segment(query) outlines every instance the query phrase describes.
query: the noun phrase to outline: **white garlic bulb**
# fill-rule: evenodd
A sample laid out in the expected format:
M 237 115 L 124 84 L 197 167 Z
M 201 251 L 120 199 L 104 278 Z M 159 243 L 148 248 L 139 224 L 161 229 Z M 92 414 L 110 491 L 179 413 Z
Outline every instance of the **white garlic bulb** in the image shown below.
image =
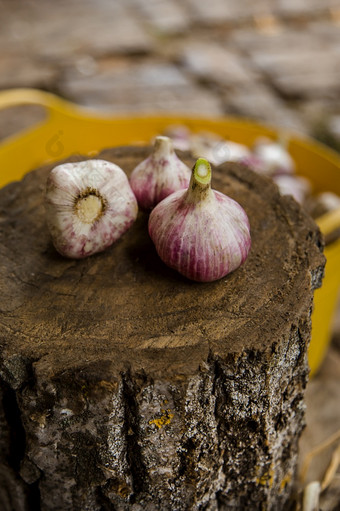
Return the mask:
M 251 154 L 249 149 L 244 145 L 227 140 L 224 142 L 222 142 L 214 147 L 211 152 L 212 152 L 213 160 L 209 160 L 216 165 L 221 164 L 225 162 L 238 162 L 247 157 Z
M 251 244 L 249 223 L 246 213 L 238 203 L 220 192 L 211 189 L 211 167 L 207 160 L 199 158 L 194 166 L 188 189 L 175 192 L 157 205 L 151 213 L 148 226 L 150 236 L 161 259 L 169 266 L 190 279 L 203 282 L 213 281 L 219 279 L 238 268 L 247 258 Z
M 317 203 L 327 212 L 337 210 L 335 209 L 340 209 L 340 196 L 339 196 L 332 192 L 324 192 L 319 194 L 316 198 Z
M 273 180 L 278 187 L 282 195 L 289 195 L 293 196 L 295 200 L 302 205 L 311 191 L 311 184 L 309 180 L 301 176 L 281 174 L 282 175 L 273 176 Z
M 47 224 L 51 234 L 53 243 L 57 251 L 64 256 L 72 258 L 82 258 L 103 250 L 116 241 L 133 223 L 137 216 L 138 208 L 136 199 L 130 187 L 127 176 L 121 168 L 110 162 L 102 160 L 89 160 L 80 162 L 60 164 L 50 172 L 47 183 L 45 204 L 47 216 Z
M 253 153 L 260 163 L 259 167 L 261 173 L 272 176 L 278 174 L 292 174 L 295 170 L 295 164 L 293 159 L 285 147 L 283 143 L 278 142 L 274 142 L 264 137 L 257 139 L 253 149 Z
M 164 135 L 168 137 L 172 140 L 174 148 L 183 151 L 190 151 L 191 147 L 191 143 L 190 136 L 191 138 L 190 130 L 186 126 L 182 125 L 172 125 L 168 126 L 164 133 Z
M 225 140 L 219 137 L 202 133 L 200 134 L 193 135 L 192 140 L 192 152 L 197 157 L 202 156 L 215 165 L 218 165 L 227 162 L 238 162 L 245 158 L 249 157 L 251 153 L 247 147 L 243 145 L 227 140 Z
M 159 202 L 172 193 L 176 191 L 187 187 L 190 180 L 191 170 L 177 156 L 174 150 L 172 142 L 170 138 L 163 136 L 158 136 L 155 140 L 153 150 L 151 155 L 137 166 L 133 171 L 130 178 L 130 184 L 140 207 L 145 210 L 149 210 L 156 206 Z

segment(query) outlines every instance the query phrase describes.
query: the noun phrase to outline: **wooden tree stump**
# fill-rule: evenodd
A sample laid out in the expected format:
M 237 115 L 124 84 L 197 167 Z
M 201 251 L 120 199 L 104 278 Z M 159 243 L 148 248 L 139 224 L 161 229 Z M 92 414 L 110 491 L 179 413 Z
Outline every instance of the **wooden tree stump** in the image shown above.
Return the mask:
M 15 511 L 206 510 L 286 510 L 291 497 L 296 468 L 298 439 L 304 425 L 304 391 L 308 376 L 307 352 L 313 289 L 321 284 L 324 262 L 318 228 L 289 197 L 280 197 L 274 184 L 235 164 L 224 164 L 214 171 L 214 187 L 236 199 L 246 209 L 251 222 L 252 248 L 247 262 L 232 274 L 217 282 L 201 284 L 189 281 L 160 262 L 147 232 L 147 215 L 140 213 L 135 225 L 109 250 L 84 260 L 68 260 L 55 253 L 45 224 L 43 193 L 49 168 L 38 169 L 0 191 L 1 342 L 0 369 L 2 394 L 0 455 L 1 511 Z M 128 173 L 149 153 L 146 148 L 115 148 L 99 155 L 118 164 Z M 194 161 L 187 154 L 184 159 L 190 164 Z

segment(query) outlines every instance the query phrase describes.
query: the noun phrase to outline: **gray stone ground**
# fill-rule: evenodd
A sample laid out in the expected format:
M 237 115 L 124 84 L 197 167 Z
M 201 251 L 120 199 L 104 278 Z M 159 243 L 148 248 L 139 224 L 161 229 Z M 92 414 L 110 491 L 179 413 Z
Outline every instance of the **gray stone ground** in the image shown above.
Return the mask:
M 134 112 L 180 112 L 185 114 L 217 116 L 227 114 L 235 114 L 290 127 L 300 132 L 316 134 L 340 148 L 340 0 L 334 0 L 158 0 L 0 0 L 0 89 L 15 87 L 35 87 L 54 92 L 79 104 L 94 106 L 113 113 Z M 335 322 L 333 343 L 319 374 L 311 381 L 307 393 L 307 428 L 303 437 L 301 457 L 313 447 L 340 427 L 340 313 Z M 0 139 L 38 120 L 43 114 L 38 107 L 22 107 L 0 112 Z M 340 475 L 323 497 L 322 511 L 339 510 L 340 494 Z M 330 457 L 329 451 L 312 466 L 309 478 L 320 478 Z

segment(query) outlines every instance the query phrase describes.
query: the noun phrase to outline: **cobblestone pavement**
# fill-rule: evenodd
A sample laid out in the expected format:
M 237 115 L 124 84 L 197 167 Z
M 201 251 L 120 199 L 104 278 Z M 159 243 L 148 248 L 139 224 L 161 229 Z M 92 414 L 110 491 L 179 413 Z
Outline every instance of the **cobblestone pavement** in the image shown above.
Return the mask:
M 326 129 L 328 138 L 340 144 L 340 0 L 182 0 L 0 0 L 0 89 L 15 87 L 35 87 L 54 92 L 77 103 L 97 107 L 113 113 L 134 112 L 179 112 L 183 114 L 210 116 L 236 114 L 292 128 L 309 134 L 320 133 L 320 126 Z M 303 453 L 340 427 L 340 342 L 334 342 L 320 373 L 310 384 L 307 395 L 308 426 L 302 444 Z M 39 118 L 42 114 L 38 107 L 12 108 L 0 114 L 0 139 Z M 340 500 L 340 482 L 338 478 L 322 503 L 324 511 L 335 509 Z M 310 476 L 319 477 L 324 468 L 321 463 Z M 340 322 L 338 318 L 335 337 L 340 338 Z
M 323 117 L 340 117 L 340 0 L 210 0 L 206 3 L 199 0 L 59 0 L 0 0 L 0 88 L 17 87 L 37 87 L 52 91 L 81 104 L 94 106 L 114 112 L 153 112 L 178 111 L 182 113 L 208 115 L 238 114 L 310 132 L 315 122 Z

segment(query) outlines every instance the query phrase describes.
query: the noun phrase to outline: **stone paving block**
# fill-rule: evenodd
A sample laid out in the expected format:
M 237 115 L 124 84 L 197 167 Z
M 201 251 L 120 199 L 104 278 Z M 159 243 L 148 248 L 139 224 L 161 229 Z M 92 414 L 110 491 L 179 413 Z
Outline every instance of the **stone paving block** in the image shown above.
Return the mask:
M 37 105 L 19 105 L 21 106 L 11 107 L 0 111 L 0 140 L 12 135 L 16 134 L 36 124 L 46 118 L 46 112 L 44 108 Z
M 338 0 L 322 0 L 324 1 L 316 0 L 276 0 L 275 5 L 275 10 L 278 15 L 284 16 L 295 17 L 305 15 L 315 16 L 317 13 L 321 13 L 333 7 L 339 6 Z
M 226 44 L 244 52 L 249 55 L 256 53 L 261 54 L 279 52 L 283 50 L 287 52 L 295 53 L 301 49 L 314 49 L 316 50 L 320 48 L 320 38 L 315 36 L 315 34 L 310 32 L 309 27 L 304 29 L 281 25 L 280 29 L 275 32 L 267 33 L 256 30 L 254 27 L 244 27 L 234 31 L 225 39 Z
M 195 76 L 209 83 L 216 83 L 223 86 L 227 86 L 252 81 L 256 79 L 257 75 L 252 68 L 252 65 L 243 57 L 234 51 L 230 51 L 219 44 L 211 42 L 196 42 L 184 43 L 179 58 L 186 69 Z
M 330 20 L 324 20 L 320 21 L 312 22 L 308 24 L 308 32 L 312 38 L 316 39 L 317 41 L 321 39 L 324 44 L 329 44 L 335 47 L 340 48 L 340 18 L 338 23 L 334 22 L 330 22 Z M 339 1 L 339 15 L 340 13 L 340 0 Z
M 89 77 L 84 76 L 74 69 L 67 72 L 60 83 L 60 92 L 65 96 L 79 103 L 107 109 L 116 112 L 178 112 L 211 116 L 218 115 L 223 113 L 222 105 L 218 97 L 212 92 L 202 89 L 194 84 L 173 64 L 149 62 L 132 64 L 127 67 L 108 68 Z
M 234 2 L 227 0 L 211 0 L 208 2 L 203 2 L 200 0 L 185 0 L 190 10 L 193 21 L 199 22 L 205 24 L 210 24 L 228 22 L 238 18 L 239 16 L 238 10 Z
M 288 97 L 320 97 L 325 96 L 335 97 L 339 91 L 340 75 L 340 51 L 325 47 L 318 50 L 307 50 L 300 48 L 298 52 L 292 53 L 284 49 L 279 52 L 257 53 L 253 54 L 252 57 L 254 64 L 265 73 L 265 74 L 280 91 L 284 95 Z
M 33 58 L 26 58 L 22 56 L 13 56 L 0 54 L 0 89 L 16 87 L 33 87 L 48 88 L 52 87 L 58 74 L 58 70 L 50 64 Z
M 172 34 L 181 33 L 188 29 L 190 22 L 190 18 L 182 3 L 177 3 L 173 0 L 129 0 L 130 5 L 135 8 L 152 28 L 161 33 L 168 34 Z
M 87 0 L 83 2 L 75 1 L 67 2 L 63 0 L 56 2 L 22 2 L 14 0 L 7 7 L 6 16 L 7 22 L 0 32 L 0 47 L 5 46 L 13 52 L 20 54 L 42 56 L 49 59 L 69 58 L 70 54 L 85 53 L 96 55 L 119 53 L 137 53 L 150 51 L 152 43 L 151 39 L 137 18 L 131 15 L 124 4 L 118 1 L 98 0 L 94 2 Z
M 258 1 L 250 0 L 240 0 L 234 3 L 238 5 L 238 9 L 241 17 L 242 17 L 251 21 L 255 17 L 259 16 L 260 17 L 265 17 L 273 14 L 275 9 L 275 0 L 256 0 Z
M 322 34 L 316 35 L 316 27 L 312 33 L 307 30 L 288 29 L 271 36 L 259 34 L 254 30 L 246 29 L 239 31 L 230 38 L 232 44 L 246 53 L 250 58 L 254 66 L 258 71 L 263 73 L 263 79 L 274 85 L 281 95 L 289 98 L 318 97 L 326 96 L 333 97 L 337 94 L 339 89 L 340 55 L 340 47 L 334 38 L 324 38 Z
M 244 84 L 224 93 L 224 105 L 227 112 L 258 120 L 267 122 L 273 125 L 280 126 L 302 132 L 306 132 L 307 130 L 302 118 L 297 111 L 290 108 L 277 96 L 271 88 L 259 82 Z
M 143 27 L 139 20 L 131 14 L 124 4 L 117 2 L 109 2 L 106 0 L 100 0 L 100 2 L 90 2 L 87 13 L 81 7 L 81 20 L 72 30 L 74 39 L 78 41 L 79 47 L 92 55 L 118 53 L 144 53 L 150 51 L 152 47 L 152 40 Z
M 278 74 L 286 73 L 291 74 L 304 73 L 308 73 L 314 70 L 318 73 L 334 69 L 340 68 L 336 57 L 337 51 L 325 46 L 318 49 L 319 50 L 300 48 L 298 52 L 292 53 L 283 48 L 279 51 L 272 51 L 269 49 L 265 52 L 252 52 L 251 56 L 253 61 L 259 68 L 268 73 Z
M 313 70 L 313 71 L 286 76 L 277 76 L 273 77 L 273 82 L 276 86 L 286 97 L 299 98 L 327 98 L 335 101 L 339 98 L 340 86 L 340 70 L 338 69 L 332 73 L 331 67 L 324 71 L 322 70 L 318 73 Z
M 232 23 L 237 23 L 246 20 L 251 20 L 254 16 L 263 14 L 271 11 L 271 0 L 258 0 L 255 2 L 252 0 L 243 0 L 239 1 L 231 0 L 210 0 L 206 2 L 199 0 L 186 0 L 189 9 L 190 9 L 193 20 L 202 24 L 213 25 L 211 24 Z

